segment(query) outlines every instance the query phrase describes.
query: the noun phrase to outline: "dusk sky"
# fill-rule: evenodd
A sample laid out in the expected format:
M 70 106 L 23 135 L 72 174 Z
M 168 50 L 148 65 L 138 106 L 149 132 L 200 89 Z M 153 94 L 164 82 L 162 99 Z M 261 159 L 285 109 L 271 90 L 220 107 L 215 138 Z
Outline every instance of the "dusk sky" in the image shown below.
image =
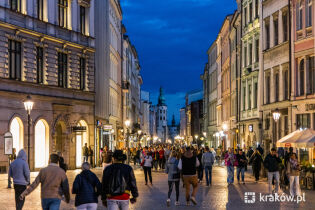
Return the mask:
M 216 38 L 226 15 L 233 13 L 236 8 L 236 0 L 121 0 L 121 4 L 123 12 L 123 22 L 127 29 L 127 33 L 137 50 L 141 67 L 141 73 L 144 83 L 141 90 L 149 91 L 151 95 L 151 100 L 153 104 L 157 103 L 159 87 L 163 86 L 168 107 L 168 117 L 170 121 L 172 116 L 175 113 L 176 122 L 179 123 L 179 109 L 184 106 L 185 102 L 184 98 L 186 93 L 191 90 L 202 89 L 202 82 L 199 77 L 203 72 L 204 66 L 207 61 L 207 51 L 211 44 Z

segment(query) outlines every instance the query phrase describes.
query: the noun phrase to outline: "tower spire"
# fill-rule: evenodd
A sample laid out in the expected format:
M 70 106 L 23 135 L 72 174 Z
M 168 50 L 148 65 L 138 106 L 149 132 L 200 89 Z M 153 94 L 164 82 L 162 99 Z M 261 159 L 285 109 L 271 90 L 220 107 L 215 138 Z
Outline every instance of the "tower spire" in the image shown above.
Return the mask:
M 158 101 L 158 105 L 165 105 L 166 103 L 165 104 L 165 99 L 163 91 L 163 89 L 164 88 L 160 87 L 160 91 Z

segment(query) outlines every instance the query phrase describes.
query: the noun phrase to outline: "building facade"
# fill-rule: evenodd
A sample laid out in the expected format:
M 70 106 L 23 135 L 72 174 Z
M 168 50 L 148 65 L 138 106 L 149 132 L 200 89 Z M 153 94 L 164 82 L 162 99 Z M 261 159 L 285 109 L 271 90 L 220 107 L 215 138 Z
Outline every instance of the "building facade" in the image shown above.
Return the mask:
M 1 54 L 0 69 L 0 111 L 0 143 L 1 147 L 0 156 L 0 163 L 1 171 L 5 172 L 8 166 L 8 158 L 4 153 L 4 133 L 11 132 L 13 139 L 13 146 L 18 154 L 19 149 L 25 149 L 29 156 L 31 170 L 37 170 L 48 165 L 49 153 L 60 153 L 64 158 L 70 169 L 80 167 L 82 162 L 82 147 L 86 143 L 95 150 L 94 137 L 94 68 L 95 39 L 94 26 L 94 0 L 76 1 L 58 0 L 43 1 L 43 4 L 38 4 L 38 1 L 30 0 L 20 1 L 6 0 L 0 2 L 0 50 Z M 30 115 L 31 121 L 28 128 L 27 114 L 22 103 L 29 94 L 34 104 Z

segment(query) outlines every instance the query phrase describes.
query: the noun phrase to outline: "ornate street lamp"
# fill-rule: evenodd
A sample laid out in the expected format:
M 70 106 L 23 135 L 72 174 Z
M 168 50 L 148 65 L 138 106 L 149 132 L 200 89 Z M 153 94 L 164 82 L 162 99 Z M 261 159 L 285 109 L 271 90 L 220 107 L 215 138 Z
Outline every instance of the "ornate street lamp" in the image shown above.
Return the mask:
M 32 110 L 34 102 L 32 101 L 31 96 L 27 96 L 26 100 L 23 101 L 24 105 L 26 112 L 27 110 L 28 120 L 28 159 L 29 169 L 30 167 L 30 133 L 31 121 L 30 114 Z
M 281 113 L 280 114 L 278 107 L 273 113 L 273 118 L 275 121 L 276 122 L 280 119 Z

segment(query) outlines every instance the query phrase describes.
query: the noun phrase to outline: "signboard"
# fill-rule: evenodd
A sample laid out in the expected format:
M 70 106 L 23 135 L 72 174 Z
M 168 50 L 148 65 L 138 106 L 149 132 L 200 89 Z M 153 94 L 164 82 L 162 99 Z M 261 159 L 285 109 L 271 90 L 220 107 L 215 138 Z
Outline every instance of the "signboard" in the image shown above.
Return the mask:
M 12 155 L 13 149 L 13 138 L 11 133 L 9 132 L 8 132 L 4 134 L 4 151 L 5 149 L 4 154 L 7 155 Z
M 291 143 L 285 143 L 285 147 L 291 147 Z
M 248 126 L 249 132 L 253 132 L 253 125 L 251 124 Z
M 113 126 L 109 124 L 107 124 L 103 126 L 103 129 L 107 131 L 109 130 L 110 132 L 113 128 Z
M 72 128 L 73 132 L 85 132 L 86 130 L 86 126 L 73 126 Z

